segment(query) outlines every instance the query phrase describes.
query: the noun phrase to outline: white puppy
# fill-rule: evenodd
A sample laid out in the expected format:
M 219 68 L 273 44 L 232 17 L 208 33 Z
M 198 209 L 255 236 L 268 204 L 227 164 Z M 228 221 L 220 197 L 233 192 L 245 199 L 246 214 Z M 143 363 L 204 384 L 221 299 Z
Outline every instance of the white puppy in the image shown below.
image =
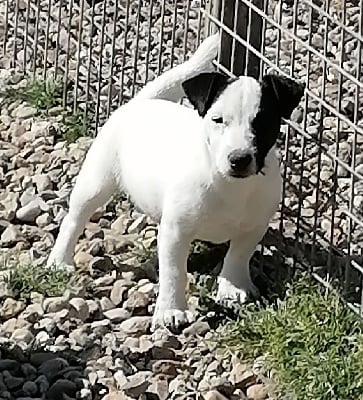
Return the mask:
M 104 204 L 116 190 L 120 189 L 129 193 L 134 203 L 158 222 L 159 292 L 152 326 L 164 325 L 176 329 L 187 322 L 185 287 L 187 278 L 186 269 L 189 245 L 195 239 L 219 243 L 231 241 L 219 279 L 217 299 L 225 302 L 244 301 L 248 293 L 256 291 L 249 273 L 249 262 L 256 246 L 263 236 L 280 201 L 281 183 L 279 165 L 274 146 L 280 129 L 281 117 L 288 118 L 301 99 L 304 90 L 302 84 L 276 75 L 266 75 L 260 83 L 253 78 L 244 76 L 234 80 L 215 72 L 206 72 L 217 53 L 219 37 L 214 35 L 204 41 L 190 60 L 172 69 L 147 85 L 134 99 L 114 112 L 94 141 L 87 155 L 70 198 L 69 213 L 63 220 L 57 240 L 48 260 L 48 265 L 71 265 L 76 242 L 87 221 L 96 208 Z M 174 103 L 185 94 L 196 110 Z

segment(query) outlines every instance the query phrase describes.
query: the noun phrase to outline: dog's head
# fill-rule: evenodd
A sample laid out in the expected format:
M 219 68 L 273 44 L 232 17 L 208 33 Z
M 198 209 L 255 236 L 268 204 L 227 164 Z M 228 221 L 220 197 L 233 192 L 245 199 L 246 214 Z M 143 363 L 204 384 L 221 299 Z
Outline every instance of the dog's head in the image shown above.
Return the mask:
M 280 132 L 281 118 L 290 118 L 292 111 L 296 108 L 304 93 L 304 85 L 288 78 L 273 74 L 265 75 L 261 82 L 246 76 L 242 76 L 237 79 L 231 79 L 220 73 L 215 72 L 201 74 L 184 82 L 183 87 L 186 95 L 191 103 L 197 110 L 200 116 L 204 118 L 206 138 L 210 152 L 218 172 L 227 177 L 244 178 L 262 172 L 265 165 L 265 159 L 270 150 L 274 145 Z

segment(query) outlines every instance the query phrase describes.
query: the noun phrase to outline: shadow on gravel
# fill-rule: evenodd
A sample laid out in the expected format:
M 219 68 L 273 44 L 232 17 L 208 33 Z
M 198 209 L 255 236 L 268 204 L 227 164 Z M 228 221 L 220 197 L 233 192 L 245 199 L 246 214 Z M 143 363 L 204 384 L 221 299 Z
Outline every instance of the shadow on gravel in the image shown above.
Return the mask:
M 251 273 L 253 281 L 259 290 L 260 296 L 268 303 L 273 303 L 279 298 L 283 298 L 289 283 L 307 271 L 314 274 L 320 281 L 329 282 L 330 286 L 342 294 L 345 300 L 358 307 L 361 301 L 362 291 L 362 280 L 359 272 L 347 265 L 347 259 L 345 255 L 333 250 L 329 252 L 327 248 L 317 245 L 313 246 L 301 240 L 297 241 L 291 238 L 284 237 L 278 230 L 269 228 L 263 240 L 263 252 L 257 250 L 251 260 Z M 228 249 L 228 245 L 196 244 L 196 250 L 189 258 L 188 271 L 197 275 L 199 283 L 199 292 L 202 302 L 201 313 L 205 315 L 213 329 L 228 319 L 236 319 L 238 310 L 229 310 L 215 303 L 210 293 L 216 286 L 216 278 L 221 268 L 223 259 Z M 301 237 L 305 237 L 312 232 L 301 230 Z M 213 315 L 208 318 L 208 312 L 213 309 Z M 362 264 L 362 260 L 356 260 L 358 264 Z
M 22 400 L 39 399 L 60 400 L 67 400 L 79 398 L 87 399 L 99 399 L 98 393 L 101 388 L 95 387 L 89 388 L 85 387 L 85 367 L 87 358 L 86 354 L 77 354 L 69 350 L 58 352 L 43 351 L 39 350 L 33 351 L 23 351 L 20 347 L 16 346 L 2 345 L 0 348 L 0 400 L 11 400 L 15 399 Z

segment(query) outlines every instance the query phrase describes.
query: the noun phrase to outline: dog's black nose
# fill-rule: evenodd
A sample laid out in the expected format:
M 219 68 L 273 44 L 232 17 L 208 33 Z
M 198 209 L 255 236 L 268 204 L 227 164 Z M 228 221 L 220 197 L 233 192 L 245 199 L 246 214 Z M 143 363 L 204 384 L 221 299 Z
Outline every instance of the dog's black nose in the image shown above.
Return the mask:
M 241 151 L 242 150 L 235 150 L 230 153 L 228 157 L 231 167 L 231 168 L 234 172 L 241 173 L 245 172 L 248 167 L 252 161 L 252 155 Z

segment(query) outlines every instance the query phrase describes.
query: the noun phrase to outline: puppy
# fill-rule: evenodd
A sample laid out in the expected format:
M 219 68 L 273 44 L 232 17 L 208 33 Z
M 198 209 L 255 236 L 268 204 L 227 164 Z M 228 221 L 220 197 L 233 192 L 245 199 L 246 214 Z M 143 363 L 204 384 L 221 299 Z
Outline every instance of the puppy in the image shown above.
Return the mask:
M 93 143 L 87 155 L 70 198 L 69 212 L 62 222 L 57 240 L 48 260 L 48 266 L 71 266 L 77 239 L 94 210 L 105 203 L 116 190 L 126 191 L 135 204 L 158 223 L 159 293 L 153 318 L 153 327 L 165 326 L 176 330 L 188 322 L 185 291 L 187 280 L 186 264 L 190 243 L 195 239 L 219 243 L 231 241 L 218 282 L 217 301 L 228 303 L 245 301 L 248 294 L 256 291 L 250 277 L 249 261 L 279 204 L 281 189 L 281 179 L 278 159 L 275 152 L 275 143 L 280 130 L 281 118 L 288 118 L 303 96 L 304 86 L 295 81 L 275 75 L 265 75 L 260 83 L 251 77 L 242 76 L 237 79 L 231 79 L 217 72 L 211 72 L 211 62 L 217 54 L 219 35 L 214 35 L 204 41 L 189 61 L 172 69 L 145 86 L 136 97 L 113 113 Z M 195 109 L 189 108 L 175 102 L 185 94 Z

